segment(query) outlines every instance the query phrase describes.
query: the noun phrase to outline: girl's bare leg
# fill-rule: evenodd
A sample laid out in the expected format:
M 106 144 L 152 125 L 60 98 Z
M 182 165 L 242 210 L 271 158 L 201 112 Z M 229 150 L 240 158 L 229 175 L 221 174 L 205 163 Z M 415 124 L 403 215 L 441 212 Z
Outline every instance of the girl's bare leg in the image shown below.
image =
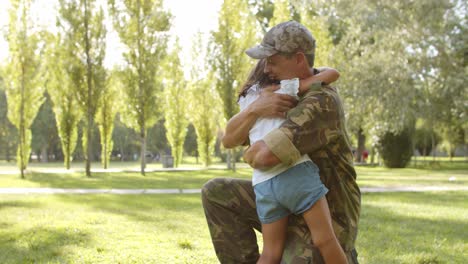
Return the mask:
M 343 250 L 338 241 L 333 230 L 331 218 L 326 198 L 324 196 L 313 205 L 313 206 L 303 213 L 303 216 L 307 224 L 312 235 L 313 243 L 320 251 L 320 252 L 326 264 L 348 264 L 347 260 Z
M 282 256 L 286 239 L 287 228 L 288 220 L 287 216 L 277 221 L 269 224 L 262 224 L 263 248 L 262 254 L 256 264 L 280 264 Z

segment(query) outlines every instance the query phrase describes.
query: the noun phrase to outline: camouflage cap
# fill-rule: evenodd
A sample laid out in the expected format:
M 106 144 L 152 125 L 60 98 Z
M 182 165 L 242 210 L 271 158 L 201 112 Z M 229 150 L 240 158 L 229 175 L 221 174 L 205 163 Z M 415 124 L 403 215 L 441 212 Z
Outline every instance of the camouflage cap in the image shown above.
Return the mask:
M 251 57 L 257 59 L 262 59 L 273 55 L 279 52 L 290 53 L 301 51 L 307 54 L 315 54 L 315 39 L 307 28 L 301 24 L 295 21 L 287 21 L 279 24 L 270 29 L 265 35 L 261 44 L 246 51 L 246 54 Z

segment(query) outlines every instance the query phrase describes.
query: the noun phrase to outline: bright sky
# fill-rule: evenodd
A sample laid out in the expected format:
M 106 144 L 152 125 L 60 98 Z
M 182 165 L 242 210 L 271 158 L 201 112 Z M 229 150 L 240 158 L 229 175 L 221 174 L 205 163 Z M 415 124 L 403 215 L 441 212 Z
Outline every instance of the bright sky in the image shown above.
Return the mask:
M 169 9 L 174 16 L 173 25 L 171 32 L 179 37 L 184 54 L 181 54 L 187 62 L 191 49 L 191 43 L 193 35 L 198 31 L 204 32 L 208 32 L 217 28 L 218 12 L 221 6 L 222 0 L 164 0 L 164 4 L 165 8 Z M 57 0 L 36 0 L 32 8 L 32 15 L 38 19 L 39 24 L 51 29 L 55 27 L 56 13 L 56 8 L 51 8 Z M 0 64 L 2 64 L 8 56 L 8 45 L 4 37 L 4 32 L 7 28 L 8 24 L 8 16 L 9 0 L 0 0 Z M 121 57 L 121 50 L 116 32 L 108 32 L 107 39 L 105 66 L 110 67 L 120 61 Z M 104 4 L 108 1 L 98 0 Z

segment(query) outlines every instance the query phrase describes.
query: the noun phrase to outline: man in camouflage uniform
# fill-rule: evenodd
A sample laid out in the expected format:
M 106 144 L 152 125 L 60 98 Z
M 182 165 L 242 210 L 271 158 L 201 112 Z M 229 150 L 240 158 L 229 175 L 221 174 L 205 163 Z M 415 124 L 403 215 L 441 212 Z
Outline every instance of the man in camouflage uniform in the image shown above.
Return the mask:
M 360 209 L 360 191 L 356 183 L 356 174 L 352 163 L 353 158 L 345 126 L 345 118 L 342 104 L 335 88 L 325 85 L 313 84 L 309 92 L 301 97 L 296 107 L 288 112 L 286 122 L 279 128 L 269 133 L 264 139 L 253 144 L 244 154 L 244 158 L 252 167 L 259 168 L 271 167 L 281 162 L 291 165 L 303 154 L 307 153 L 320 170 L 321 180 L 329 190 L 326 196 L 332 218 L 333 228 L 347 256 L 349 263 L 358 263 L 355 245 Z M 254 229 L 260 230 L 261 226 L 255 209 L 255 197 L 251 181 L 234 179 L 216 178 L 205 184 L 202 191 L 202 200 L 215 251 L 222 264 L 256 263 L 259 253 Z M 275 64 L 274 60 L 288 60 L 297 55 L 304 56 L 312 68 L 315 48 L 315 40 L 307 29 L 297 22 L 289 21 L 275 26 L 266 34 L 260 46 L 247 50 L 247 54 L 255 59 L 268 58 L 264 72 L 277 79 L 291 78 L 287 68 Z M 317 264 L 323 262 L 318 249 L 314 247 L 310 233 L 302 217 L 292 215 L 289 219 L 288 233 L 282 263 L 294 264 L 309 263 Z M 259 116 L 271 116 L 278 113 L 269 112 L 264 109 L 284 109 L 284 107 L 270 107 L 276 103 L 284 106 L 285 102 L 280 100 L 280 96 L 271 92 L 262 94 L 256 102 L 252 103 L 253 107 L 246 109 L 234 117 L 240 124 L 236 126 L 248 131 Z M 303 73 L 297 73 L 295 77 L 304 78 Z M 307 76 L 314 73 L 307 69 Z M 245 141 L 245 133 L 240 138 Z M 263 111 L 254 111 L 259 109 L 263 107 Z

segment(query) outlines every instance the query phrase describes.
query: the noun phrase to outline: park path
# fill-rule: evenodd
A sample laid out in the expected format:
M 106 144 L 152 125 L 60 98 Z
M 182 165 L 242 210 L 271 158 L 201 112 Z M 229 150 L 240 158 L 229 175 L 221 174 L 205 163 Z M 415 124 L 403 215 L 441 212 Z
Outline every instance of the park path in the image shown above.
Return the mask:
M 0 194 L 109 194 L 128 195 L 151 194 L 194 194 L 201 193 L 201 189 L 87 189 L 65 188 L 0 188 Z M 442 191 L 468 191 L 468 186 L 455 186 L 449 187 L 439 186 L 405 186 L 407 187 L 399 186 L 393 187 L 360 187 L 362 193 L 374 193 L 397 192 L 419 192 Z

